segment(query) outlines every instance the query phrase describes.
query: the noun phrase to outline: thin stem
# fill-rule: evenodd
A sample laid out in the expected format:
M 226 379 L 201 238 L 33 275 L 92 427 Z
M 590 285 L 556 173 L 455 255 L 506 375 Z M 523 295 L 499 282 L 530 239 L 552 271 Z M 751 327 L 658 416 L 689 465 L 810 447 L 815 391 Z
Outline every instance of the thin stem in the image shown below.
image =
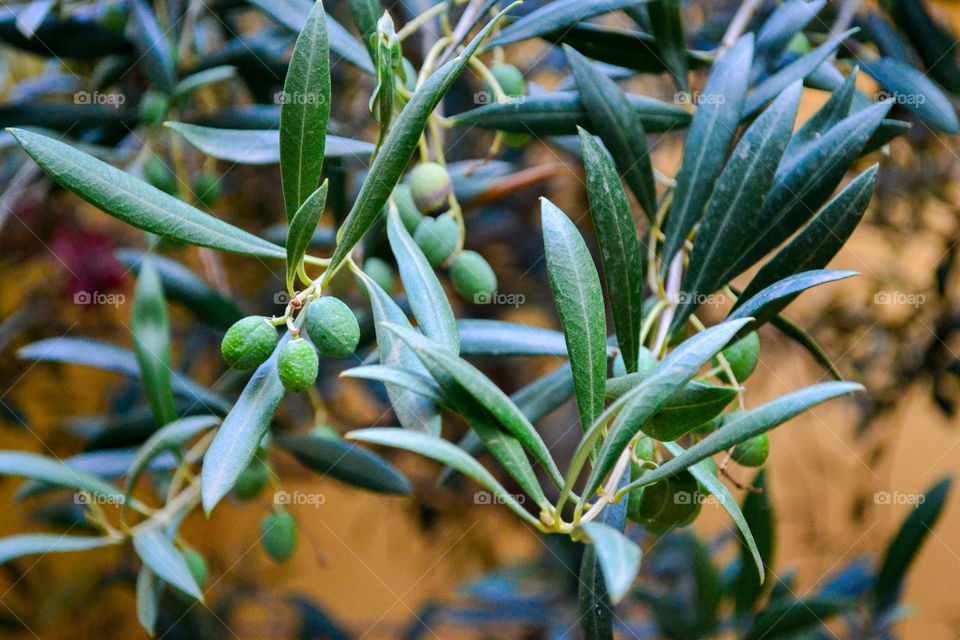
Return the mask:
M 714 62 L 719 61 L 728 50 L 733 46 L 743 33 L 752 17 L 762 4 L 764 0 L 745 0 L 738 9 L 731 22 L 716 52 Z
M 405 24 L 397 33 L 398 40 L 402 41 L 414 33 L 427 22 L 440 14 L 445 12 L 448 6 L 446 2 L 440 2 Z

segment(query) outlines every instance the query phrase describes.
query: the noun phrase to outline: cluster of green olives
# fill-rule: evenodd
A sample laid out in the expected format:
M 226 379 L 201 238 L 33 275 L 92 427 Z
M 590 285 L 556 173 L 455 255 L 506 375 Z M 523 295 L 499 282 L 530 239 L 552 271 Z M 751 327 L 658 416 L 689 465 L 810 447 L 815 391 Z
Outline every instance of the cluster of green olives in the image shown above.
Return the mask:
M 458 249 L 460 242 L 460 226 L 452 214 L 448 212 L 453 186 L 449 173 L 442 165 L 432 162 L 425 162 L 416 166 L 409 174 L 405 183 L 398 185 L 393 192 L 393 199 L 403 224 L 411 234 L 431 266 L 435 268 L 447 267 L 452 284 L 459 295 L 466 301 L 475 302 L 488 299 L 497 290 L 497 280 L 495 272 L 483 257 L 475 251 Z M 370 269 L 372 258 L 364 264 L 364 270 L 374 279 L 378 279 Z
M 329 358 L 345 358 L 355 351 L 359 342 L 360 330 L 356 318 L 347 305 L 337 298 L 324 296 L 310 302 L 304 312 L 303 329 L 310 340 L 295 336 L 280 348 L 277 365 L 279 378 L 287 390 L 297 392 L 307 390 L 317 378 L 319 363 L 317 351 Z M 267 360 L 277 346 L 278 338 L 276 327 L 267 319 L 261 316 L 249 316 L 240 320 L 228 329 L 221 344 L 221 352 L 226 363 L 232 368 L 243 370 L 255 368 Z

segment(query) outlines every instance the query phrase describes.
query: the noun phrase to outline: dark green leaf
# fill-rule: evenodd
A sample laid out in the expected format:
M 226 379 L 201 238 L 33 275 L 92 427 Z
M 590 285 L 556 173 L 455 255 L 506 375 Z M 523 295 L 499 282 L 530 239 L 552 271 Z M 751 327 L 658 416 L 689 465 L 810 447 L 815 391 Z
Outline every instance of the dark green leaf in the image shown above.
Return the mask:
M 667 442 L 676 440 L 695 428 L 709 421 L 721 413 L 725 407 L 737 397 L 739 390 L 734 388 L 691 382 L 671 397 L 642 427 L 643 432 L 657 440 Z
M 286 277 L 287 287 L 292 290 L 297 277 L 297 273 L 315 232 L 318 223 L 324 212 L 328 189 L 328 181 L 324 181 L 322 185 L 307 198 L 293 216 L 290 222 L 286 243 L 287 260 Z
M 375 60 L 374 50 L 370 40 L 377 30 L 377 23 L 382 12 L 380 4 L 377 0 L 348 0 L 347 3 L 354 23 L 360 34 L 361 42 L 366 45 L 371 54 L 371 58 Z
M 539 522 L 523 508 L 484 467 L 458 447 L 439 438 L 426 434 L 405 430 L 389 428 L 372 428 L 349 432 L 346 436 L 349 439 L 398 448 L 414 452 L 442 463 L 455 469 L 473 480 L 492 493 L 498 501 L 506 505 L 525 521 L 536 526 Z
M 332 438 L 305 436 L 281 436 L 276 439 L 277 444 L 290 452 L 304 465 L 322 476 L 328 475 L 353 486 L 379 493 L 394 495 L 408 495 L 413 491 L 409 481 L 396 469 L 380 457 L 355 444 Z
M 150 636 L 154 635 L 159 610 L 160 598 L 162 597 L 164 584 L 148 567 L 143 566 L 138 573 L 136 584 L 136 604 L 138 621 Z
M 752 613 L 761 595 L 763 580 L 763 567 L 772 567 L 774 547 L 774 523 L 772 507 L 768 493 L 765 471 L 760 470 L 751 484 L 753 490 L 747 493 L 743 505 L 743 515 L 749 527 L 752 539 L 756 541 L 756 549 L 745 545 L 741 548 L 740 565 L 733 587 L 735 603 L 735 611 L 738 618 L 747 619 Z M 751 557 L 754 551 L 759 551 L 760 559 L 755 568 Z
M 130 0 L 128 4 L 129 18 L 127 33 L 138 54 L 138 62 L 143 65 L 145 73 L 152 84 L 165 94 L 171 95 L 174 90 L 176 71 L 170 46 L 150 7 L 142 0 Z
M 286 255 L 283 249 L 196 209 L 178 199 L 159 190 L 64 143 L 27 131 L 14 128 L 11 132 L 21 146 L 54 181 L 109 214 L 135 227 L 163 236 L 168 236 L 190 244 L 236 253 L 281 259 Z
M 622 533 L 604 523 L 591 521 L 581 524 L 579 528 L 587 536 L 594 547 L 594 551 L 601 569 L 611 602 L 615 604 L 620 601 L 629 590 L 640 567 L 641 551 L 639 547 Z
M 656 194 L 651 163 L 646 142 L 646 135 L 639 117 L 623 93 L 612 80 L 603 74 L 595 71 L 588 60 L 570 47 L 565 46 L 564 50 L 575 77 L 584 109 L 592 132 L 599 135 L 616 162 L 625 179 L 649 218 L 653 219 L 656 213 Z
M 408 300 L 419 327 L 427 337 L 449 352 L 455 355 L 459 353 L 460 341 L 455 317 L 445 293 L 433 269 L 404 225 L 395 206 L 390 205 L 387 221 L 387 235 Z
M 134 461 L 130 464 L 125 483 L 125 494 L 129 497 L 133 490 L 139 477 L 155 458 L 165 452 L 178 449 L 191 440 L 194 436 L 219 424 L 220 419 L 213 416 L 191 416 L 174 421 L 167 424 L 154 433 L 140 448 Z
M 684 39 L 683 24 L 684 17 L 680 0 L 652 0 L 646 5 L 653 33 L 661 56 L 680 91 L 687 91 L 689 87 L 687 78 L 688 72 L 687 53 Z
M 606 373 L 606 320 L 599 278 L 591 256 L 578 230 L 565 214 L 545 198 L 541 198 L 542 223 L 547 269 L 569 354 L 582 429 L 586 430 L 603 410 Z
M 799 103 L 802 86 L 798 81 L 779 96 L 774 103 L 757 118 L 740 140 L 718 181 L 699 228 L 682 286 L 683 296 L 674 320 L 673 328 L 683 326 L 690 314 L 697 309 L 702 299 L 726 284 L 726 271 L 742 252 L 743 247 L 753 240 L 744 232 L 758 225 L 751 219 L 760 214 L 761 207 L 775 178 L 776 167 L 790 138 Z
M 757 33 L 755 51 L 755 63 L 762 63 L 763 70 L 772 65 L 780 55 L 791 39 L 816 17 L 826 4 L 826 0 L 787 0 L 771 13 Z
M 279 131 L 271 129 L 222 129 L 177 122 L 168 122 L 164 124 L 179 134 L 192 146 L 211 157 L 236 163 L 257 165 L 264 164 L 276 164 L 280 162 Z M 365 157 L 371 155 L 375 146 L 369 143 L 327 134 L 324 148 L 324 157 Z
M 489 104 L 451 117 L 453 123 L 463 126 L 477 125 L 483 128 L 543 136 L 577 134 L 577 126 L 587 124 L 587 115 L 582 107 L 578 92 L 557 92 L 515 99 L 504 102 Z M 636 112 L 645 131 L 653 133 L 683 128 L 688 125 L 692 117 L 690 113 L 676 106 L 645 96 L 627 93 L 626 97 L 632 108 Z
M 338 233 L 338 242 L 325 277 L 331 277 L 336 271 L 380 214 L 398 180 L 405 170 L 416 149 L 428 118 L 495 24 L 513 5 L 501 12 L 483 29 L 460 54 L 435 71 L 414 94 L 397 117 L 379 152 L 373 162 L 351 210 Z
M 190 75 L 178 82 L 174 89 L 174 98 L 178 100 L 184 98 L 198 89 L 233 78 L 237 76 L 237 68 L 231 65 L 220 65 L 197 72 Z
M 183 555 L 167 537 L 162 526 L 151 526 L 143 529 L 135 529 L 132 538 L 134 549 L 145 565 L 160 578 L 198 600 L 203 601 L 203 594 L 192 574 Z
M 440 389 L 432 378 L 394 366 L 378 365 L 368 365 L 352 368 L 344 371 L 339 375 L 343 377 L 376 380 L 384 383 L 398 386 L 422 396 L 436 404 L 444 404 L 445 400 Z
M 895 102 L 913 113 L 919 119 L 930 126 L 952 135 L 960 133 L 960 121 L 951 102 L 935 84 L 925 75 L 906 64 L 891 58 L 884 58 L 876 61 L 864 62 L 863 69 L 889 92 Z
M 796 236 L 765 265 L 751 281 L 739 298 L 734 308 L 738 307 L 740 300 L 746 301 L 763 289 L 789 276 L 802 272 L 825 267 L 846 242 L 861 219 L 872 196 L 877 177 L 878 165 L 873 165 L 854 180 L 839 194 Z
M 156 270 L 148 258 L 142 265 L 137 282 L 131 318 L 131 323 L 135 352 L 146 394 L 158 425 L 164 425 L 176 419 L 170 361 L 170 333 L 163 288 Z
M 900 592 L 907 570 L 940 516 L 951 488 L 952 478 L 947 476 L 925 492 L 923 501 L 918 504 L 906 519 L 895 537 L 888 547 L 874 586 L 874 611 L 882 611 L 895 604 Z
M 781 315 L 776 315 L 770 321 L 771 325 L 775 327 L 782 333 L 805 349 L 836 381 L 844 379 L 824 350 L 811 335 L 798 325 Z
M 777 170 L 778 174 L 785 175 L 813 148 L 819 138 L 826 133 L 850 114 L 854 96 L 856 92 L 856 80 L 859 72 L 856 67 L 846 78 L 841 86 L 833 92 L 827 102 L 810 118 L 803 124 L 791 138 L 784 153 L 781 163 Z
M 106 536 L 102 537 L 91 537 L 71 536 L 55 534 L 25 534 L 0 538 L 0 564 L 28 555 L 45 555 L 56 552 L 83 551 L 100 547 L 119 544 L 123 539 Z
M 557 331 L 497 320 L 473 319 L 459 319 L 457 323 L 461 344 L 461 355 L 503 356 L 531 356 L 535 355 L 564 357 L 568 356 L 567 346 L 563 333 Z M 607 347 L 607 355 L 612 357 L 613 351 L 612 347 Z
M 744 637 L 745 640 L 773 640 L 784 637 L 795 637 L 801 633 L 818 627 L 839 613 L 851 607 L 853 603 L 817 596 L 803 599 L 791 597 L 788 602 L 772 603 L 756 617 Z
M 594 0 L 586 3 L 581 0 L 555 0 L 526 15 L 501 31 L 485 48 L 500 46 L 530 39 L 574 25 L 590 18 L 639 4 L 646 0 Z
M 325 139 L 330 113 L 330 100 L 331 96 L 329 46 L 325 14 L 322 2 L 315 2 L 297 39 L 284 83 L 279 134 L 281 182 L 288 221 L 293 219 L 295 213 L 317 188 L 322 167 Z
M 915 0 L 897 0 L 880 6 L 890 11 L 898 26 L 909 39 L 910 43 L 919 55 L 926 69 L 926 74 L 953 93 L 960 92 L 960 62 L 957 57 L 956 38 L 946 25 L 940 23 L 931 15 L 926 3 Z
M 745 329 L 744 333 L 754 331 L 779 313 L 802 291 L 826 283 L 848 278 L 860 274 L 852 271 L 813 270 L 793 275 L 765 288 L 747 300 L 728 316 L 728 319 L 753 317 L 754 321 Z
M 581 129 L 580 138 L 590 205 L 590 213 L 596 230 L 618 344 L 628 372 L 636 372 L 643 298 L 643 269 L 644 257 L 631 211 L 617 171 L 606 152 L 589 134 Z
M 687 236 L 700 218 L 722 168 L 727 151 L 735 136 L 744 102 L 753 52 L 753 35 L 747 34 L 739 39 L 714 67 L 698 100 L 699 104 L 688 133 L 680 169 L 676 179 L 675 199 L 667 219 L 662 264 L 664 272 L 675 255 L 682 247 Z

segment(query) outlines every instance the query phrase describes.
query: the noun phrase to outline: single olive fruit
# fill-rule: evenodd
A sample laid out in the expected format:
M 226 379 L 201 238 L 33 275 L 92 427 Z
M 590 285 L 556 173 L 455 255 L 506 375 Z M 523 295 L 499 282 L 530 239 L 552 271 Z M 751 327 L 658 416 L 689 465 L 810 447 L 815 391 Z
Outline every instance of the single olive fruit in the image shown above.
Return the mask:
M 244 370 L 255 368 L 267 360 L 273 352 L 278 341 L 277 330 L 267 319 L 261 316 L 248 316 L 236 322 L 227 330 L 222 341 L 221 350 L 225 362 L 233 369 Z
M 476 252 L 467 250 L 459 253 L 454 259 L 449 272 L 454 287 L 458 293 L 464 300 L 478 304 L 489 304 L 492 295 L 497 291 L 497 278 L 492 268 L 482 256 Z
M 269 481 L 269 470 L 259 453 L 240 474 L 235 483 L 232 490 L 233 494 L 239 499 L 244 501 L 248 501 L 257 497 Z
M 634 455 L 638 460 L 645 461 L 652 461 L 655 454 L 655 444 L 653 440 L 645 435 L 639 438 L 634 446 Z M 639 488 L 631 491 L 627 497 L 627 517 L 638 522 L 644 520 L 640 513 L 640 507 L 644 488 Z M 640 464 L 632 460 L 630 461 L 630 478 L 631 482 L 639 479 L 647 470 Z
M 324 356 L 332 358 L 343 358 L 350 355 L 356 350 L 360 336 L 360 329 L 355 316 L 348 306 L 336 297 L 324 296 L 310 303 L 305 312 L 304 328 L 313 343 Z
M 439 267 L 446 263 L 455 250 L 459 241 L 460 235 L 459 225 L 448 213 L 435 218 L 423 218 L 414 235 L 414 238 L 429 263 L 434 267 Z
M 261 524 L 261 544 L 265 551 L 275 562 L 282 563 L 289 559 L 296 550 L 298 538 L 298 528 L 296 522 L 291 514 L 285 510 L 280 510 L 265 518 Z
M 211 207 L 218 201 L 222 194 L 222 185 L 220 179 L 215 173 L 203 172 L 194 177 L 191 187 L 193 192 L 200 203 L 207 207 Z
M 737 445 L 732 452 L 731 456 L 734 461 L 743 466 L 752 467 L 757 467 L 762 465 L 767 459 L 769 452 L 769 439 L 767 434 L 764 433 L 753 437 Z
M 319 360 L 315 347 L 309 342 L 301 338 L 295 338 L 286 343 L 281 349 L 278 358 L 278 373 L 281 381 L 286 390 L 294 392 L 302 392 L 311 386 L 317 378 L 319 364 Z
M 152 186 L 170 195 L 176 195 L 178 191 L 177 180 L 173 173 L 159 157 L 152 156 L 143 164 L 142 174 L 145 181 Z
M 523 97 L 526 92 L 525 82 L 522 73 L 514 66 L 510 64 L 500 64 L 491 68 L 491 72 L 494 77 L 507 97 L 512 98 L 516 98 Z M 492 92 L 492 88 L 488 87 L 488 91 Z
M 391 194 L 394 202 L 397 207 L 400 218 L 409 233 L 414 234 L 420 223 L 425 218 L 417 208 L 414 202 L 408 184 L 401 183 L 396 186 Z
M 166 117 L 169 107 L 169 99 L 163 94 L 152 90 L 146 92 L 142 97 L 138 107 L 138 112 L 141 122 L 148 126 L 153 126 L 162 122 Z
M 394 279 L 393 270 L 387 262 L 375 256 L 365 259 L 363 266 L 363 272 L 369 276 L 375 282 L 385 291 L 389 294 L 393 289 Z
M 688 471 L 684 471 L 644 487 L 639 506 L 634 515 L 640 523 L 650 530 L 659 533 L 673 527 L 684 526 L 693 522 L 701 510 L 702 490 L 696 479 Z
M 412 197 L 418 209 L 425 214 L 433 214 L 445 211 L 448 205 L 448 198 L 452 191 L 452 181 L 446 169 L 441 164 L 430 162 L 418 164 L 408 175 L 407 182 L 410 188 Z
M 754 371 L 758 362 L 760 346 L 758 334 L 752 331 L 720 352 L 727 361 L 738 383 L 745 381 Z M 731 383 L 725 371 L 717 376 L 725 382 Z M 719 366 L 719 361 L 715 359 L 715 366 Z

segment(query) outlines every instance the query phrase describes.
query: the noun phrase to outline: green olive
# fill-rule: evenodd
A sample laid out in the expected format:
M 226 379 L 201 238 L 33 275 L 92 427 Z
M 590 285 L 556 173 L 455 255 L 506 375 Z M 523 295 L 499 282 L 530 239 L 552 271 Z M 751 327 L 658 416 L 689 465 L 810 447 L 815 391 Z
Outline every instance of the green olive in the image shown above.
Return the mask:
M 269 470 L 259 453 L 240 474 L 235 483 L 232 490 L 234 496 L 243 501 L 248 501 L 256 498 L 267 484 L 269 480 Z
M 286 343 L 281 349 L 278 358 L 278 375 L 285 389 L 292 392 L 301 392 L 310 387 L 316 381 L 319 365 L 319 359 L 315 348 L 308 341 L 301 338 L 295 338 Z
M 489 304 L 492 295 L 497 291 L 497 280 L 495 272 L 487 262 L 480 254 L 470 250 L 460 252 L 454 259 L 449 271 L 452 283 L 457 292 L 464 300 L 478 304 Z
M 760 346 L 757 332 L 751 332 L 721 351 L 722 356 L 727 360 L 738 383 L 745 381 L 754 371 L 758 363 Z M 725 371 L 720 373 L 718 377 L 729 384 L 731 383 Z M 719 366 L 718 360 L 715 364 Z
M 460 235 L 459 225 L 448 213 L 435 218 L 423 218 L 414 235 L 414 239 L 432 267 L 439 267 L 446 263 L 455 250 L 459 241 Z
M 228 366 L 235 369 L 242 370 L 253 369 L 267 360 L 273 352 L 278 341 L 277 330 L 267 319 L 261 316 L 248 316 L 234 323 L 227 331 L 221 343 L 221 353 Z
M 313 343 L 324 356 L 332 358 L 344 358 L 350 355 L 356 350 L 360 336 L 360 330 L 356 317 L 347 305 L 337 298 L 326 295 L 310 303 L 305 312 L 304 328 Z
M 148 126 L 153 126 L 161 123 L 166 118 L 169 107 L 169 100 L 166 95 L 152 90 L 146 92 L 141 99 L 138 109 L 139 116 L 142 123 Z
M 261 544 L 267 554 L 275 561 L 279 563 L 287 561 L 296 550 L 298 538 L 298 528 L 296 522 L 291 514 L 284 510 L 280 510 L 265 518 L 261 524 Z
M 152 186 L 170 195 L 176 195 L 178 192 L 177 179 L 173 173 L 159 157 L 152 156 L 143 164 L 142 175 L 144 180 Z
M 211 207 L 218 201 L 222 194 L 222 185 L 220 179 L 216 174 L 206 172 L 198 174 L 193 180 L 191 187 L 193 192 L 200 203 L 207 207 Z
M 387 293 L 392 292 L 395 282 L 395 278 L 394 271 L 388 263 L 380 258 L 374 256 L 366 259 L 363 266 L 364 273 L 368 276 L 382 289 Z
M 768 456 L 770 447 L 768 434 L 764 433 L 753 437 L 737 445 L 732 452 L 731 456 L 734 461 L 743 466 L 752 467 L 757 467 L 763 465 Z
M 413 200 L 419 210 L 425 214 L 435 214 L 446 210 L 449 196 L 452 192 L 452 181 L 446 169 L 440 163 L 426 162 L 418 165 L 411 171 L 407 179 Z

